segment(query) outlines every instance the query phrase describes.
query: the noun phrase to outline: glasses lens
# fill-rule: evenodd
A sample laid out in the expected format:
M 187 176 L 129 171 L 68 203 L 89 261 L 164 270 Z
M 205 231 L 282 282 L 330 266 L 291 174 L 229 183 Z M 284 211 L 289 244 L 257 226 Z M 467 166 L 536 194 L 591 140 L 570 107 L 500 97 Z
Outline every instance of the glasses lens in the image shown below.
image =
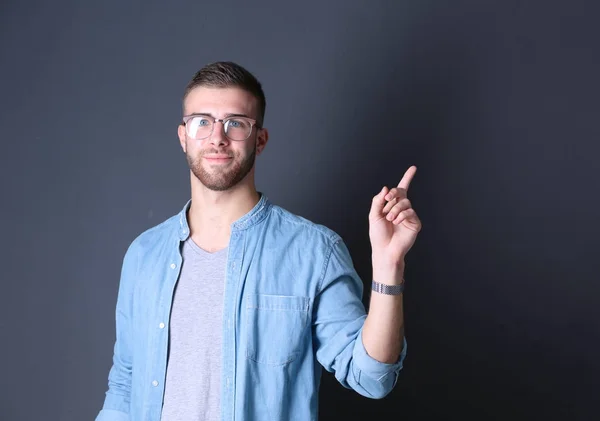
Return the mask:
M 207 137 L 211 135 L 213 125 L 213 121 L 207 117 L 199 116 L 195 116 L 188 121 L 186 125 L 187 131 L 189 136 L 195 139 L 202 139 Z
M 252 123 L 244 118 L 234 117 L 226 120 L 224 124 L 225 133 L 229 139 L 234 140 L 244 140 L 249 137 L 252 129 Z

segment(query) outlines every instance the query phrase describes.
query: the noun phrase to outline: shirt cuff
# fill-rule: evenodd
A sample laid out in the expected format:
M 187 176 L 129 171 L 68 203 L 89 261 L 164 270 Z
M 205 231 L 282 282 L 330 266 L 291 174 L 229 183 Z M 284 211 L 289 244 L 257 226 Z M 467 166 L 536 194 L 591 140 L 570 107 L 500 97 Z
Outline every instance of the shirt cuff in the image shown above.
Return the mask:
M 407 342 L 405 337 L 403 337 L 403 344 L 401 353 L 397 362 L 395 363 L 384 363 L 375 359 L 368 354 L 364 346 L 362 336 L 363 329 L 361 329 L 357 338 L 353 353 L 353 362 L 362 373 L 370 377 L 379 381 L 383 380 L 387 375 L 393 372 L 397 373 L 402 369 L 404 360 L 407 352 Z

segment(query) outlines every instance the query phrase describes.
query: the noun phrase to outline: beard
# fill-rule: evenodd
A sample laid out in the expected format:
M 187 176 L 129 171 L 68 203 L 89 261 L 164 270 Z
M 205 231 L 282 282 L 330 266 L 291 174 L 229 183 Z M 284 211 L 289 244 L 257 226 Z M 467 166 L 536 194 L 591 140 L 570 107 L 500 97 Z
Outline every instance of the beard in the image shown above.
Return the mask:
M 224 168 L 218 167 L 208 170 L 202 166 L 202 157 L 204 154 L 217 153 L 223 153 L 215 149 L 202 151 L 197 157 L 193 157 L 188 153 L 186 153 L 186 158 L 190 169 L 196 178 L 207 188 L 214 191 L 225 191 L 230 189 L 244 179 L 254 166 L 256 154 L 256 142 L 250 155 L 245 158 L 241 159 L 239 153 L 234 153 L 233 156 L 232 164 Z

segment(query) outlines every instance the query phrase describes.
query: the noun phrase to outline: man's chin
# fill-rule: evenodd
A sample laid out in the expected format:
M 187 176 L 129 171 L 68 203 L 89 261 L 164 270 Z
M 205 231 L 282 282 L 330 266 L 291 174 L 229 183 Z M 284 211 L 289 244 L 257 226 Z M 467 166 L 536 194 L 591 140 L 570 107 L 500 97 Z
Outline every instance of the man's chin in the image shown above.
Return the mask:
M 233 187 L 235 187 L 233 185 L 225 184 L 221 185 L 209 184 L 203 183 L 203 185 L 207 188 L 212 191 L 219 192 L 221 192 L 229 190 Z
M 202 176 L 204 177 L 200 177 L 196 176 L 196 177 L 204 186 L 210 190 L 215 191 L 225 191 L 230 189 L 237 184 L 231 179 L 218 179 Z
M 250 169 L 244 170 L 244 168 L 231 168 L 227 169 L 210 166 L 191 166 L 192 172 L 197 179 L 208 189 L 214 191 L 226 191 L 231 189 L 243 181 L 250 171 Z

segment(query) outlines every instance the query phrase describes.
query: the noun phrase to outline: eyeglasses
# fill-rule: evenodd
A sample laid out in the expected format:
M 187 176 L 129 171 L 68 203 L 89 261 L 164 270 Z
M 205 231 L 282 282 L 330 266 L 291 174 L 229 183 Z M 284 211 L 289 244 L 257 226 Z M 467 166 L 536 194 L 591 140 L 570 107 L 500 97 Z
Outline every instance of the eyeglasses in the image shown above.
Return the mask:
M 222 119 L 218 119 L 211 116 L 199 114 L 196 114 L 183 117 L 183 123 L 185 126 L 187 135 L 192 138 L 198 140 L 205 139 L 212 135 L 216 122 L 221 122 L 224 128 L 224 132 L 227 138 L 233 141 L 242 141 L 247 139 L 250 135 L 254 126 L 261 128 L 257 124 L 256 120 L 247 117 L 237 116 L 233 116 Z

